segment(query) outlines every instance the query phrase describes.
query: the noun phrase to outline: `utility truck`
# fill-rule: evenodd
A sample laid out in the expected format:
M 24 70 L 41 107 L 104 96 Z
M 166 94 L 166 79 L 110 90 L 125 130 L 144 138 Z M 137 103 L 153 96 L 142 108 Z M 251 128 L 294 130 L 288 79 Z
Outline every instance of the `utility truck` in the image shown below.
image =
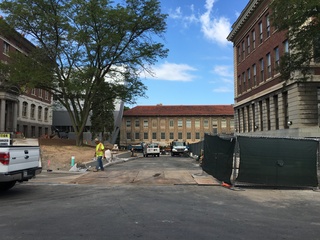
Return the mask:
M 158 143 L 151 143 L 147 144 L 144 144 L 143 152 L 143 156 L 146 157 L 148 157 L 150 155 L 160 157 L 160 148 Z
M 0 191 L 5 191 L 11 188 L 18 182 L 28 181 L 30 179 L 41 173 L 42 169 L 41 165 L 40 152 L 40 147 L 37 139 L 15 138 L 16 134 L 10 133 L 0 133 Z
M 189 149 L 185 141 L 173 140 L 175 141 L 172 141 L 170 145 L 171 147 L 171 156 L 180 155 L 188 154 L 189 150 Z

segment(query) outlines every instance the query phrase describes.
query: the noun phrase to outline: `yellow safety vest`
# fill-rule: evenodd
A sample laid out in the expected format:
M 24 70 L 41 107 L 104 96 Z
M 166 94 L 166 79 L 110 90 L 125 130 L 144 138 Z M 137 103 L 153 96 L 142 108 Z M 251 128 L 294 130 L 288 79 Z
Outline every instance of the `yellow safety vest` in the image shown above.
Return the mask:
M 104 156 L 104 145 L 102 143 L 98 143 L 100 144 L 97 144 L 96 149 L 96 154 L 97 158 L 99 156 Z

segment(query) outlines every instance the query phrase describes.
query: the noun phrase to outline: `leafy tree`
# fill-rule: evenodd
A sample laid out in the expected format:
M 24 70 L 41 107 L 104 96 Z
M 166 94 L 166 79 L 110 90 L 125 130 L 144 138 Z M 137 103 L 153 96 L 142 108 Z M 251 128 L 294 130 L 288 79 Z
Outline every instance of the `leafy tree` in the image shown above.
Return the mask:
M 106 140 L 110 137 L 110 133 L 114 132 L 113 131 L 114 125 L 114 117 L 113 113 L 114 109 L 114 103 L 115 99 L 110 99 L 110 101 L 106 102 L 101 102 L 99 98 L 95 98 L 93 103 L 92 114 L 90 118 L 92 126 L 91 125 L 91 130 L 92 136 L 95 136 L 100 134 L 98 133 L 102 133 L 102 137 Z M 105 86 L 108 87 L 108 85 Z
M 272 23 L 279 31 L 287 31 L 288 38 L 289 40 L 290 52 L 285 54 L 281 59 L 279 69 L 283 79 L 285 80 L 294 79 L 305 81 L 309 79 L 312 68 L 312 62 L 319 62 L 320 58 L 320 27 L 319 23 L 320 17 L 320 5 L 319 0 L 275 0 L 271 2 L 270 6 L 273 11 L 271 17 Z M 295 72 L 300 72 L 298 77 Z
M 5 21 L 13 28 L 27 36 L 37 47 L 28 52 L 27 59 L 24 54 L 16 53 L 12 55 L 9 67 L 4 64 L 0 65 L 2 71 L 6 71 L 7 82 L 18 86 L 30 88 L 41 88 L 52 93 L 55 100 L 67 109 L 76 135 L 77 145 L 82 145 L 83 131 L 90 112 L 94 106 L 105 102 L 108 107 L 114 99 L 118 98 L 133 104 L 138 96 L 144 96 L 146 87 L 139 79 L 139 72 L 144 71 L 152 72 L 150 68 L 159 58 L 166 57 L 168 51 L 160 41 L 166 29 L 166 14 L 162 14 L 158 0 L 127 0 L 117 4 L 109 0 L 3 0 L 0 4 L 0 8 L 5 15 Z M 5 22 L 0 21 L 2 27 Z

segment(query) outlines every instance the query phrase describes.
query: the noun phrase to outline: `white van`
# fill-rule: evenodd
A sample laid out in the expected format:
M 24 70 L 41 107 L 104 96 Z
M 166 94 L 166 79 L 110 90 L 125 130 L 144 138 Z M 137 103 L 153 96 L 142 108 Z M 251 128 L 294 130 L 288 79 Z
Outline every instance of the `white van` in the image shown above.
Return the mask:
M 143 152 L 143 156 L 146 157 L 150 156 L 148 155 L 158 156 L 159 158 L 160 154 L 160 148 L 158 143 L 152 143 L 148 144 L 144 144 Z

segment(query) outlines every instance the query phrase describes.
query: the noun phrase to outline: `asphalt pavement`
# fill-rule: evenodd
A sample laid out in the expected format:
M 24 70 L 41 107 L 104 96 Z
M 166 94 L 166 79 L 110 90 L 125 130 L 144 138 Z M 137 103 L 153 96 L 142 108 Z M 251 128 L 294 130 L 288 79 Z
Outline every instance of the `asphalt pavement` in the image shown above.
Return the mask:
M 143 153 L 137 153 L 133 156 L 131 156 L 131 152 L 123 152 L 114 155 L 112 161 L 103 160 L 105 171 L 94 172 L 96 164 L 96 161 L 92 160 L 79 167 L 75 166 L 68 171 L 55 170 L 55 171 L 43 169 L 42 173 L 29 182 L 48 184 L 100 184 L 104 185 L 113 184 L 144 184 L 151 185 L 149 184 L 158 185 L 190 185 L 213 186 L 222 186 L 221 182 L 204 172 L 201 168 L 196 160 L 192 158 L 180 158 L 187 160 L 187 168 L 180 169 L 179 167 L 167 169 L 146 169 L 142 166 L 134 170 L 130 166 L 128 170 L 111 171 L 112 166 L 133 161 L 144 161 L 152 158 L 150 157 L 144 160 Z M 161 155 L 160 159 L 166 158 L 168 159 L 172 156 L 166 155 Z

